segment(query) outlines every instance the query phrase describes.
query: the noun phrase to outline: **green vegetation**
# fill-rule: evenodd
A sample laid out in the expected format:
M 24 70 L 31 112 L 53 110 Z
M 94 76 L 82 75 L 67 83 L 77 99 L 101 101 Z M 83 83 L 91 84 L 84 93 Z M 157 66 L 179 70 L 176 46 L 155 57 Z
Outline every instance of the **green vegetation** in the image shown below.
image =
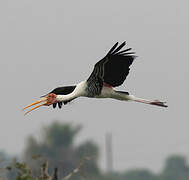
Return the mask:
M 78 134 L 81 130 L 81 126 L 73 126 L 70 124 L 64 124 L 55 122 L 52 124 L 42 129 L 43 135 L 40 141 L 32 136 L 29 137 L 21 159 L 19 160 L 13 159 L 11 162 L 12 157 L 10 157 L 5 153 L 0 152 L 0 179 L 4 179 L 29 180 L 76 180 L 82 179 L 87 180 L 189 180 L 189 167 L 187 164 L 186 159 L 182 156 L 176 155 L 168 157 L 166 161 L 163 170 L 159 174 L 155 174 L 149 170 L 145 169 L 136 169 L 126 170 L 125 172 L 103 173 L 98 165 L 98 161 L 99 153 L 98 147 L 95 143 L 90 140 L 84 142 L 78 145 L 75 145 L 75 139 Z
M 40 164 L 45 160 L 49 162 L 49 170 L 51 174 L 56 166 L 58 167 L 60 176 L 63 177 L 70 173 L 80 162 L 83 159 L 87 157 L 91 157 L 91 160 L 85 163 L 87 164 L 83 167 L 82 166 L 82 171 L 87 173 L 86 175 L 90 177 L 95 177 L 99 176 L 99 169 L 97 164 L 98 154 L 98 148 L 96 144 L 91 141 L 87 141 L 77 146 L 74 143 L 74 139 L 81 129 L 81 126 L 74 127 L 69 124 L 63 124 L 55 122 L 50 126 L 43 128 L 43 136 L 40 142 L 33 137 L 29 137 L 28 142 L 26 146 L 23 159 L 32 169 L 34 174 L 37 175 L 40 173 Z M 31 157 L 35 157 L 33 156 L 38 156 L 35 161 L 31 160 Z

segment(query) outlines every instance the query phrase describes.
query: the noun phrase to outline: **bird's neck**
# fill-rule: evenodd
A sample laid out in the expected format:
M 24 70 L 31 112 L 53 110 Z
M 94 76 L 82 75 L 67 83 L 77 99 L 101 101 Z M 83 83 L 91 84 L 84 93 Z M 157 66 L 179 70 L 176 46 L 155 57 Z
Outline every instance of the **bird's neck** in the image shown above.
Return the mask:
M 73 92 L 69 94 L 65 95 L 57 95 L 57 98 L 56 98 L 58 102 L 60 102 L 69 101 L 81 96 L 85 96 L 86 90 L 86 85 L 87 87 L 86 81 L 83 81 L 78 84 L 77 85 Z

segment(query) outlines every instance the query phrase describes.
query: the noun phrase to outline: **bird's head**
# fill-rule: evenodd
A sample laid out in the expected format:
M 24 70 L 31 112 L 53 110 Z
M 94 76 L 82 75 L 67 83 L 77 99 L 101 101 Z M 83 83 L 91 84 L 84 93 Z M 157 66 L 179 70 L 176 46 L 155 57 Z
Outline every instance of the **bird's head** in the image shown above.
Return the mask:
M 62 106 L 62 103 L 66 104 L 70 101 L 63 101 L 65 102 L 58 101 L 58 95 L 66 95 L 72 92 L 73 92 L 76 87 L 76 85 L 72 86 L 68 86 L 60 87 L 56 88 L 46 95 L 41 97 L 39 100 L 23 108 L 23 110 L 25 110 L 35 105 L 38 105 L 25 112 L 25 114 L 26 114 L 41 106 L 48 106 L 53 105 L 53 108 L 56 108 L 57 103 L 59 108 L 63 107 Z
M 38 105 L 25 112 L 25 115 L 37 108 L 39 108 L 41 106 L 49 106 L 57 102 L 57 95 L 53 93 L 49 93 L 48 95 L 42 97 L 38 100 L 27 106 L 22 109 L 25 110 L 32 106 L 36 105 Z

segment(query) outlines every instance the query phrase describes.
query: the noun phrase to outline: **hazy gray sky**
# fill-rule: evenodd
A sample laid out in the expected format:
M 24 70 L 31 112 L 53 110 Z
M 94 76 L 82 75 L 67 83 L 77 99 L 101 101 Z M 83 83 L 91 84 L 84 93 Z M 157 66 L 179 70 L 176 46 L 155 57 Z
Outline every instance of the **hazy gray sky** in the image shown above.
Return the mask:
M 188 92 L 189 88 L 188 81 L 189 55 L 188 51 L 189 41 L 188 35 L 189 29 L 189 20 L 188 1 L 184 0 L 177 1 L 169 0 L 142 0 L 123 1 L 97 0 L 93 1 L 85 0 L 76 1 L 70 0 L 0 0 L 0 61 L 1 103 L 0 148 L 11 153 L 20 153 L 23 149 L 26 137 L 30 134 L 36 134 L 40 139 L 40 127 L 53 122 L 56 118 L 64 122 L 71 122 L 76 125 L 81 123 L 84 127 L 81 133 L 77 138 L 77 142 L 90 138 L 95 140 L 101 146 L 101 166 L 105 168 L 104 137 L 106 132 L 113 132 L 114 167 L 118 170 L 135 167 L 146 167 L 158 171 L 162 166 L 164 158 L 173 153 L 181 153 L 189 158 L 189 141 L 188 130 L 189 126 L 188 115 Z M 68 106 L 64 106 L 61 110 L 48 107 L 44 107 L 24 117 L 21 108 L 58 86 L 74 84 L 86 79 L 91 72 L 95 63 L 103 57 L 116 41 L 124 41 L 128 42 L 128 47 L 132 47 L 139 57 L 134 62 L 129 76 L 123 86 L 117 89 L 125 90 L 139 97 L 164 100 L 168 102 L 169 108 L 167 109 L 135 103 L 129 103 L 110 100 L 80 98 Z

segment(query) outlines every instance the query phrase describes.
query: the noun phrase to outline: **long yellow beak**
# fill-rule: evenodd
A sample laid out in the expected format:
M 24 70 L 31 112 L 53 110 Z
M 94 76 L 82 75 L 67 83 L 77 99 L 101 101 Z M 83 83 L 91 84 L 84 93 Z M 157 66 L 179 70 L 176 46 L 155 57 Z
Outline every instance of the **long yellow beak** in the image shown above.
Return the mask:
M 34 110 L 35 109 L 39 108 L 41 106 L 46 104 L 47 102 L 47 98 L 45 97 L 41 98 L 40 100 L 36 101 L 33 103 L 23 108 L 23 111 L 30 107 L 35 105 L 38 104 L 40 104 L 36 106 L 25 112 L 24 115 L 25 115 Z

